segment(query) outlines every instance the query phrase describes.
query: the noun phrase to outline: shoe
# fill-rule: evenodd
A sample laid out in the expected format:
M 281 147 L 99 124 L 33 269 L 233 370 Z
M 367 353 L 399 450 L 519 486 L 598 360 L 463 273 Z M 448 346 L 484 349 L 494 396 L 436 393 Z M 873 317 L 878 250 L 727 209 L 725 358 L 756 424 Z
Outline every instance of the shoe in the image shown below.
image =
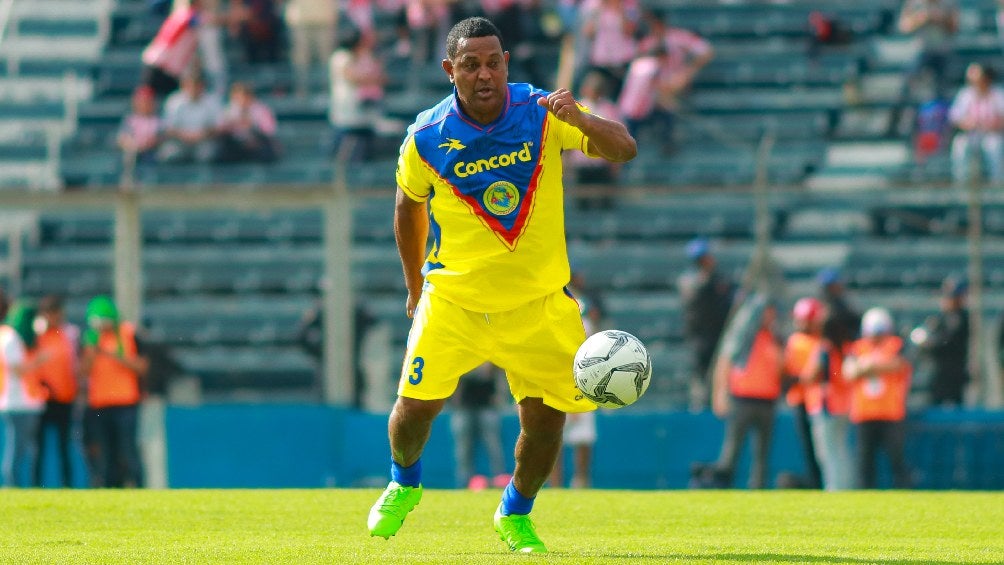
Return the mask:
M 423 489 L 421 485 L 415 487 L 403 486 L 391 480 L 388 486 L 371 509 L 368 518 L 368 526 L 371 536 L 378 536 L 387 539 L 396 534 L 402 525 L 406 515 L 416 507 L 421 500 Z
M 511 551 L 522 553 L 547 553 L 546 547 L 537 535 L 532 521 L 528 515 L 513 515 L 504 516 L 500 513 L 502 508 L 500 504 L 494 516 L 494 526 L 499 535 L 501 540 L 505 542 Z

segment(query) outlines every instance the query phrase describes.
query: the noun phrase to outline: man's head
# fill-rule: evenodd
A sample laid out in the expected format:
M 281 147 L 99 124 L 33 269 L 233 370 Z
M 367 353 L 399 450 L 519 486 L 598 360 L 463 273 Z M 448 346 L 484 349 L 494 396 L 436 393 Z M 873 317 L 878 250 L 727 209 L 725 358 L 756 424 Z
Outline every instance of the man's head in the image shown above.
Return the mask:
M 113 300 L 107 296 L 97 296 L 88 303 L 86 310 L 86 320 L 89 327 L 97 331 L 105 331 L 112 330 L 118 325 L 119 317 L 118 310 Z
M 195 100 L 201 97 L 205 90 L 205 84 L 201 76 L 196 73 L 188 73 L 182 77 L 180 86 L 182 91 L 192 99 Z
M 862 317 L 861 328 L 861 334 L 863 337 L 873 339 L 892 334 L 895 328 L 891 313 L 887 309 L 880 307 L 873 307 L 866 311 Z
M 57 327 L 62 324 L 64 317 L 64 305 L 62 297 L 58 295 L 49 295 L 44 297 L 39 301 L 38 308 L 38 312 L 41 317 L 45 319 L 46 323 L 46 327 Z
M 812 297 L 803 297 L 796 302 L 792 311 L 792 318 L 796 327 L 800 330 L 815 333 L 821 330 L 826 313 L 826 306 L 819 300 Z
M 953 311 L 961 309 L 964 305 L 966 295 L 968 291 L 968 283 L 965 279 L 954 277 L 949 277 L 944 280 L 941 288 L 942 292 L 940 306 L 943 311 Z
M 969 85 L 980 90 L 986 90 L 990 88 L 995 80 L 995 76 L 993 70 L 986 66 L 980 63 L 971 63 L 966 70 L 966 80 Z
M 714 257 L 711 251 L 711 246 L 709 240 L 703 237 L 699 237 L 690 241 L 686 246 L 686 253 L 688 258 L 698 266 L 703 269 L 712 269 L 715 265 Z
M 482 17 L 472 17 L 458 22 L 450 31 L 447 37 L 447 58 L 442 61 L 443 68 L 455 86 L 458 100 L 463 110 L 480 123 L 489 123 L 500 115 L 506 101 L 509 53 L 503 50 L 501 34 L 492 22 Z
M 826 267 L 819 272 L 816 278 L 825 297 L 829 297 L 840 296 L 843 292 L 843 280 L 839 269 L 832 267 Z
M 240 82 L 234 82 L 230 89 L 230 100 L 236 105 L 241 108 L 248 108 L 254 100 L 254 92 L 248 83 Z

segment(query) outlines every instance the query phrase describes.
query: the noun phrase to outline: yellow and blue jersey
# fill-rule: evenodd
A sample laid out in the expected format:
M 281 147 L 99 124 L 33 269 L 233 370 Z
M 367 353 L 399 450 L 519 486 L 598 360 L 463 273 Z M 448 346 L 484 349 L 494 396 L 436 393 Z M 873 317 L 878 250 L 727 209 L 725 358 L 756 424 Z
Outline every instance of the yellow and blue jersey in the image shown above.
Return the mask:
M 432 245 L 423 268 L 427 290 L 467 309 L 479 312 L 506 311 L 561 289 L 570 279 L 564 228 L 561 152 L 568 149 L 586 151 L 587 139 L 579 129 L 558 120 L 536 101 L 549 93 L 522 83 L 509 84 L 504 110 L 496 120 L 483 126 L 464 114 L 453 94 L 420 115 L 410 127 L 401 148 L 396 177 L 399 188 L 414 201 L 427 201 Z

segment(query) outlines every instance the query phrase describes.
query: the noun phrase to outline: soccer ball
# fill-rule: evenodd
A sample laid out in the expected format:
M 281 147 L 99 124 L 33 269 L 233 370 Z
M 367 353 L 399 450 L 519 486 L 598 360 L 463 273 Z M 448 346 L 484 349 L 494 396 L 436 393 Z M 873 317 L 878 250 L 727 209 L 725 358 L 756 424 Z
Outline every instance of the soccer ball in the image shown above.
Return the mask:
M 573 372 L 576 387 L 587 398 L 599 406 L 605 408 L 618 408 L 630 405 L 642 396 L 650 384 L 652 371 L 650 356 L 646 348 L 638 338 L 626 332 L 618 330 L 606 330 L 595 334 L 586 339 L 579 348 L 574 359 Z

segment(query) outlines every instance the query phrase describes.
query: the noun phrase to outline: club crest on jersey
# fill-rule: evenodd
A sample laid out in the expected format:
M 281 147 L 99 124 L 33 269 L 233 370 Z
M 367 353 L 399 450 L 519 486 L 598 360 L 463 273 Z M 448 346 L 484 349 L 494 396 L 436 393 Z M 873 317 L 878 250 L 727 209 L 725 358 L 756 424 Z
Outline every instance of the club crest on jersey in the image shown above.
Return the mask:
M 510 214 L 518 207 L 520 199 L 519 192 L 513 183 L 506 181 L 498 181 L 489 185 L 485 191 L 482 198 L 486 210 L 497 216 L 505 216 Z

